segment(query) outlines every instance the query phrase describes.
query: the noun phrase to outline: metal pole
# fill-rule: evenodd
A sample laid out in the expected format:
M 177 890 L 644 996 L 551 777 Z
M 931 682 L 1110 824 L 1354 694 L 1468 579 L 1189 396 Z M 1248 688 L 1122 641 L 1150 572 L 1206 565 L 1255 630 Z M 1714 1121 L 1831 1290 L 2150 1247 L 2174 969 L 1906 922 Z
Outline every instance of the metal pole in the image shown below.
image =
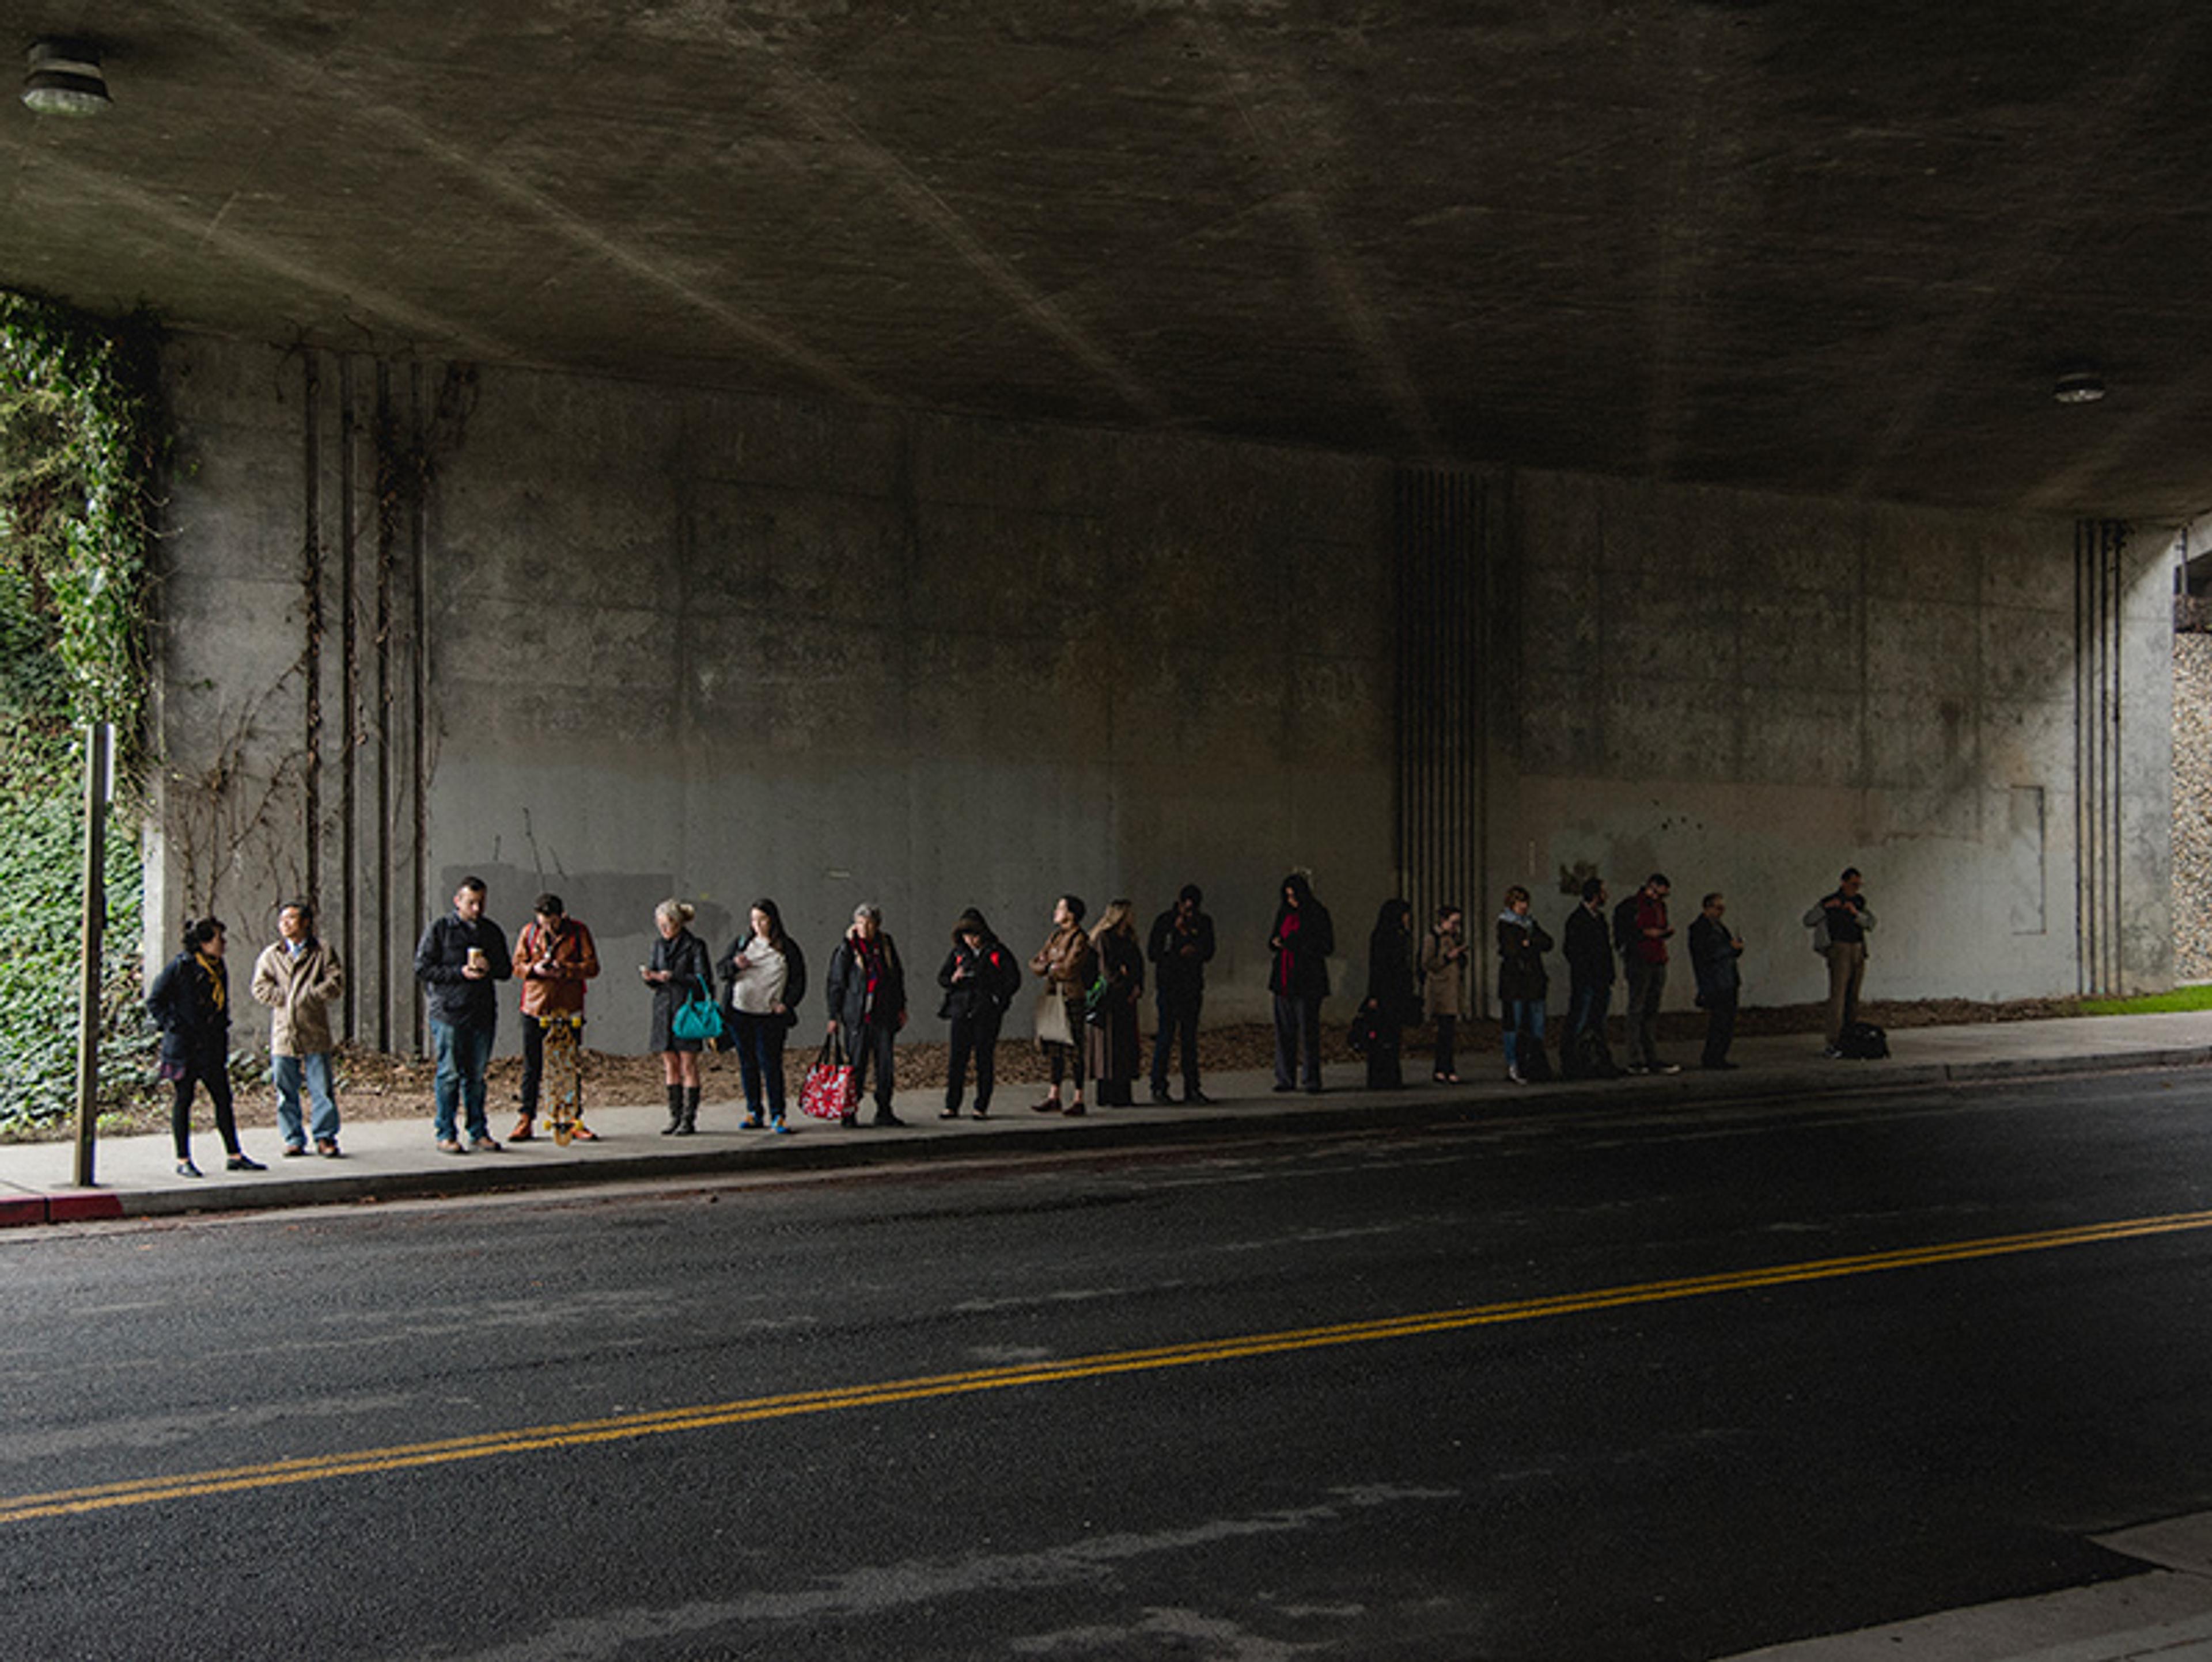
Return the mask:
M 86 775 L 86 820 L 81 947 L 82 978 L 79 998 L 79 1049 L 77 1078 L 77 1127 L 74 1183 L 80 1187 L 94 1186 L 103 934 L 106 917 L 104 868 L 111 727 L 94 721 L 88 731 Z

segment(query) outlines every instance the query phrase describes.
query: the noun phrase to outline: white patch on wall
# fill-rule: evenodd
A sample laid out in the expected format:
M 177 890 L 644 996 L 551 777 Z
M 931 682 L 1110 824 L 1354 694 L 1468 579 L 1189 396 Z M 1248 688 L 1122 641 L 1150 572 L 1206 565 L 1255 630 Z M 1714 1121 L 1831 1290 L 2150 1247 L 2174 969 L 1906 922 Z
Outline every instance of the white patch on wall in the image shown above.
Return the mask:
M 2012 933 L 2015 934 L 2044 934 L 2046 931 L 2045 792 L 2041 786 L 2014 786 L 2009 794 L 2010 891 L 2012 897 Z

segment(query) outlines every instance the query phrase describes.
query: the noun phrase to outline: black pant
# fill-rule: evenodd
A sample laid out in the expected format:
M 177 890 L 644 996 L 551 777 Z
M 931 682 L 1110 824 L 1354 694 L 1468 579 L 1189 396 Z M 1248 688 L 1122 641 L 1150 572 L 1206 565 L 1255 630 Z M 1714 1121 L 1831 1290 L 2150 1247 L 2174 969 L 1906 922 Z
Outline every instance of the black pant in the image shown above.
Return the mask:
M 1656 1048 L 1656 1027 L 1667 977 L 1668 965 L 1631 958 L 1626 967 L 1629 997 L 1626 1011 L 1630 1060 L 1656 1069 L 1661 1065 Z
M 980 1116 L 988 1111 L 994 1092 L 995 1074 L 995 1050 L 1003 1013 L 994 1009 L 988 1013 L 952 1018 L 950 1031 L 950 1050 L 945 1106 L 948 1111 L 957 1111 L 962 1105 L 969 1058 L 973 1058 L 975 1080 L 975 1111 Z
M 1171 995 L 1163 992 L 1157 1000 L 1158 1022 L 1157 1039 L 1150 1070 L 1150 1086 L 1154 1093 L 1165 1093 L 1168 1082 L 1168 1066 L 1171 1043 L 1179 1044 L 1182 1077 L 1186 1096 L 1196 1092 L 1200 1086 L 1197 1036 L 1203 992 Z
M 748 1116 L 756 1120 L 761 1118 L 764 1097 L 769 1118 L 780 1123 L 786 1116 L 786 1092 L 784 1056 L 789 1026 L 784 1016 L 776 1014 L 757 1014 L 732 1010 L 731 1038 L 738 1052 Z
M 185 1063 L 187 1071 L 175 1081 L 172 1115 L 172 1130 L 176 1158 L 180 1162 L 190 1160 L 190 1111 L 196 1082 L 204 1084 L 214 1111 L 216 1128 L 228 1154 L 236 1155 L 240 1152 L 231 1088 L 227 1072 L 227 1057 L 204 1059 Z
M 1723 993 L 1709 995 L 1704 1000 L 1708 1014 L 1708 1023 L 1702 1058 L 1703 1064 L 1710 1068 L 1725 1061 L 1733 1038 L 1739 995 L 1738 990 L 1733 989 Z
M 1279 1087 L 1287 1089 L 1296 1085 L 1299 1064 L 1303 1061 L 1305 1087 L 1310 1092 L 1322 1089 L 1320 997 L 1309 995 L 1291 996 L 1278 993 L 1273 999 L 1275 1033 L 1275 1080 Z
M 526 1117 L 535 1117 L 540 1102 L 544 1068 L 544 1028 L 539 1018 L 526 1014 L 521 1021 L 523 1050 L 520 1089 L 520 1114 Z M 576 1044 L 581 1044 L 580 1027 Z
M 1394 1089 L 1402 1086 L 1402 1024 L 1396 1017 L 1377 1013 L 1374 1020 L 1373 1033 L 1367 1056 L 1367 1084 L 1370 1089 Z
M 1439 1013 L 1434 1017 L 1435 1032 L 1435 1054 L 1433 1072 L 1437 1075 L 1447 1077 L 1455 1073 L 1455 1058 L 1456 1015 Z
M 872 1065 L 874 1075 L 873 1097 L 878 1117 L 890 1113 L 895 1081 L 894 1049 L 897 1028 L 889 1023 L 865 1022 L 857 1027 L 845 1030 L 846 1045 L 853 1062 L 852 1091 L 854 1105 L 868 1091 Z

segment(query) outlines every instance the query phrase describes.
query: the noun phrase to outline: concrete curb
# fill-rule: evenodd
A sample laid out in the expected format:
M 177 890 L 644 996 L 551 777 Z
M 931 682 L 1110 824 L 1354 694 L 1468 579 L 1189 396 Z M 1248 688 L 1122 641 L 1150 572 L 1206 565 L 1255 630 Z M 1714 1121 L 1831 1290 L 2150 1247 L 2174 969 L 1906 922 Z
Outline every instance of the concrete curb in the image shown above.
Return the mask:
M 932 1117 L 887 1132 L 860 1127 L 790 1140 L 721 1130 L 705 1133 L 713 1144 L 630 1154 L 593 1145 L 583 1154 L 477 1154 L 421 1169 L 298 1178 L 279 1172 L 261 1182 L 210 1178 L 186 1188 L 38 1190 L 0 1183 L 0 1227 L 485 1195 L 532 1190 L 818 1172 L 916 1161 L 986 1160 L 1006 1154 L 1085 1154 L 1250 1137 L 1420 1127 L 1478 1117 L 1510 1104 L 1514 1123 L 1590 1110 L 1645 1111 L 1707 1105 L 1730 1106 L 2032 1078 L 2201 1067 L 2212 1062 L 2212 1045 L 2192 1044 L 1954 1062 L 1834 1063 L 1719 1074 L 1689 1068 L 1679 1075 L 1554 1083 L 1530 1089 L 1487 1083 L 1442 1093 L 1428 1087 L 1384 1094 L 1338 1087 L 1320 1104 L 1304 1095 L 1239 1099 L 1194 1110 L 1147 1110 L 1141 1119 L 1097 1108 L 1082 1119 L 995 1116 L 988 1136 L 947 1135 Z

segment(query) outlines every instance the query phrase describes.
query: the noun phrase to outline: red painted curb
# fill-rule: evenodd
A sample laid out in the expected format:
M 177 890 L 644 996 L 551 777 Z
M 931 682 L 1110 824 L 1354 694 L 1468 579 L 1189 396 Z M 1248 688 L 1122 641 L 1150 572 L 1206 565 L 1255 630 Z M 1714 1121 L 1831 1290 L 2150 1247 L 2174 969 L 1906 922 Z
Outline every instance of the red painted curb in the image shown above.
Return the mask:
M 45 1224 L 48 1219 L 47 1200 L 43 1195 L 0 1196 L 0 1227 Z
M 48 1195 L 42 1198 L 46 1221 L 56 1223 L 76 1221 L 119 1219 L 126 1215 L 120 1197 L 115 1194 L 95 1192 Z

